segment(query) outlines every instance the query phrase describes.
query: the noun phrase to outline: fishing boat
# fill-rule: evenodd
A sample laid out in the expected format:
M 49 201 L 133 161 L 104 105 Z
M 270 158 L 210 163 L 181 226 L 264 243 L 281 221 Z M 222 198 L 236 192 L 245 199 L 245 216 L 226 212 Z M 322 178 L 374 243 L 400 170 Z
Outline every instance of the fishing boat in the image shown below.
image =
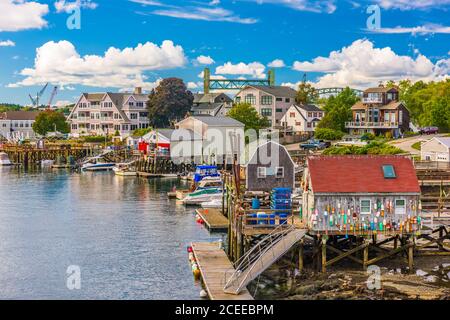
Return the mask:
M 204 202 L 210 202 L 208 201 L 218 200 L 222 201 L 222 188 L 208 188 L 204 189 L 200 189 L 186 195 L 186 197 L 182 200 L 183 204 L 188 205 L 200 205 Z
M 13 165 L 9 158 L 7 154 L 3 152 L 0 152 L 0 166 L 11 166 Z
M 202 190 L 212 188 L 216 188 L 222 190 L 222 187 L 223 183 L 221 179 L 216 177 L 206 177 L 201 181 L 200 181 L 195 189 L 185 190 L 179 190 L 175 191 L 176 197 L 179 200 L 183 200 L 191 193 Z
M 113 168 L 115 175 L 122 176 L 137 176 L 137 172 L 131 168 L 129 163 L 118 163 L 120 164 L 116 164 Z
M 98 157 L 94 157 L 90 158 L 84 162 L 83 163 L 81 167 L 82 172 L 83 171 L 106 171 L 113 170 L 116 164 L 115 163 L 107 162 L 101 157 L 103 156 L 96 156 Z

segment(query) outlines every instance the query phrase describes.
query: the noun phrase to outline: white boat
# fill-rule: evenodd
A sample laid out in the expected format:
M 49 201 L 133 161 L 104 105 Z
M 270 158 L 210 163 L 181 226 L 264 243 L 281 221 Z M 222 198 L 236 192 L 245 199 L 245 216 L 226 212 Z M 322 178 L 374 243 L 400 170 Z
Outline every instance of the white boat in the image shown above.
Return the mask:
M 130 164 L 116 164 L 118 165 L 114 166 L 112 170 L 114 171 L 115 175 L 122 176 L 137 176 L 137 172 L 131 169 L 129 165 Z
M 201 205 L 203 202 L 207 202 L 215 200 L 220 200 L 221 202 L 222 196 L 222 188 L 206 188 L 204 189 L 200 189 L 188 194 L 182 201 L 184 205 Z
M 11 166 L 13 165 L 10 160 L 7 154 L 3 152 L 0 152 L 0 166 Z
M 105 162 L 101 155 L 96 157 L 90 158 L 83 163 L 81 169 L 83 171 L 105 171 L 112 170 L 115 166 L 117 164 L 113 163 Z
M 53 160 L 41 160 L 41 167 L 51 167 L 53 166 L 55 161 Z
M 223 205 L 222 198 L 222 197 L 218 198 L 214 198 L 210 201 L 201 203 L 201 207 L 206 209 L 210 209 L 214 208 L 221 209 Z M 225 201 L 224 205 L 226 209 L 227 207 L 227 203 Z

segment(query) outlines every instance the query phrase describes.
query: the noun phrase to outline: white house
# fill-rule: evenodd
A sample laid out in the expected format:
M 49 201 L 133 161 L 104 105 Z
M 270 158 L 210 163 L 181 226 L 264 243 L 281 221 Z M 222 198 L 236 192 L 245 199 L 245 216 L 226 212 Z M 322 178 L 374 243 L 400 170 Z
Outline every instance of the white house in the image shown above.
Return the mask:
M 421 150 L 421 160 L 427 161 L 450 162 L 450 137 L 435 137 L 430 140 L 426 142 L 422 143 Z
M 118 131 L 122 137 L 126 137 L 133 133 L 134 130 L 149 127 L 148 113 L 146 107 L 146 103 L 148 100 L 148 95 L 142 93 L 141 88 L 136 88 L 134 93 L 113 93 L 109 92 L 103 93 L 83 93 L 78 100 L 75 106 L 68 117 L 68 121 L 70 125 L 72 134 L 76 136 L 83 135 L 111 135 Z
M 287 132 L 299 133 L 303 133 L 314 132 L 317 125 L 324 116 L 326 112 L 314 105 L 294 105 L 289 108 L 281 119 L 281 130 L 285 130 Z
M 196 116 L 191 116 L 179 122 L 175 125 L 176 129 L 184 129 L 184 135 L 182 131 L 178 131 L 178 138 L 184 140 L 189 139 L 189 132 L 191 139 L 195 139 L 194 146 L 190 148 L 198 155 L 198 151 L 201 149 L 202 162 L 207 163 L 215 164 L 232 163 L 234 158 L 239 161 L 239 159 L 244 150 L 245 140 L 244 124 L 238 121 L 228 117 Z M 179 143 L 177 148 L 171 147 L 171 153 L 172 157 L 178 153 L 182 152 L 184 156 L 189 155 L 189 150 L 184 150 Z
M 34 123 L 39 112 L 31 111 L 9 111 L 0 113 L 0 135 L 9 140 L 10 139 L 14 140 L 17 139 L 26 139 L 35 137 L 35 133 L 32 128 L 33 123 Z

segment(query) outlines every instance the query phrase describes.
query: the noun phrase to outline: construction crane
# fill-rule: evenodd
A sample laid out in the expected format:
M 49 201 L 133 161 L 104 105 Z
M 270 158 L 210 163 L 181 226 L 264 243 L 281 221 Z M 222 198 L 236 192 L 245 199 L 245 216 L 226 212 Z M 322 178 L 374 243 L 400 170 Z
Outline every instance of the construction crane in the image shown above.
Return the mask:
M 42 96 L 44 93 L 49 83 L 47 83 L 36 95 L 36 96 L 34 99 L 30 94 L 29 96 L 31 100 L 34 107 L 37 108 L 39 107 L 39 101 Z
M 54 87 L 51 94 L 48 104 L 48 109 L 51 109 L 51 106 L 54 99 L 57 94 L 58 90 L 58 88 L 59 87 L 55 86 Z

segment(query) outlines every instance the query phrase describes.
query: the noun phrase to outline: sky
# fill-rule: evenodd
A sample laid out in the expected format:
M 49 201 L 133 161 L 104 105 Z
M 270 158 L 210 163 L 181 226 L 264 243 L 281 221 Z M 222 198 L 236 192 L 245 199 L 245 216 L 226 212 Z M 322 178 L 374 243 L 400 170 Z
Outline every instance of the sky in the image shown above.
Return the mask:
M 307 79 L 317 87 L 349 87 L 361 89 L 378 84 L 382 81 L 406 79 L 431 81 L 445 79 L 450 73 L 450 0 L 318 0 L 70 0 L 0 0 L 0 103 L 30 104 L 29 94 L 35 95 L 48 81 L 49 87 L 40 101 L 47 102 L 53 85 L 59 88 L 55 101 L 59 105 L 75 102 L 82 92 L 124 92 L 141 85 L 147 92 L 155 87 L 161 79 L 168 77 L 181 77 L 193 92 L 202 92 L 202 70 L 209 67 L 213 78 L 246 79 L 265 79 L 270 68 L 275 69 L 277 84 L 295 87 L 306 73 Z

